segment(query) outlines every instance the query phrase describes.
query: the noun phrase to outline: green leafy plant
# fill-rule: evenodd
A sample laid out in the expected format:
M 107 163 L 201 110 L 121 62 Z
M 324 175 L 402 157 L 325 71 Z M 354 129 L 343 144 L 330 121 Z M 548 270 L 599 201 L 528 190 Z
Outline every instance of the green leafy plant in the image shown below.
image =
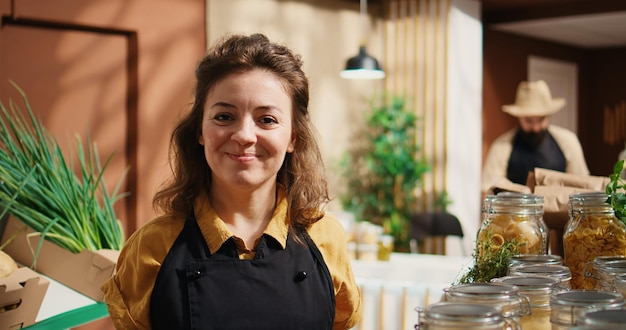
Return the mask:
M 405 108 L 405 100 L 400 97 L 392 97 L 389 101 L 383 100 L 379 103 L 371 102 L 371 111 L 366 120 L 366 127 L 360 136 L 355 139 L 355 143 L 345 155 L 341 163 L 343 179 L 347 182 L 346 192 L 340 197 L 344 209 L 354 212 L 357 219 L 369 221 L 383 226 L 385 232 L 394 236 L 394 242 L 397 249 L 408 250 L 408 223 L 410 214 L 415 210 L 417 197 L 415 189 L 422 185 L 422 175 L 430 171 L 430 167 L 423 157 L 419 157 L 420 147 L 416 141 L 418 116 Z
M 120 181 L 112 194 L 108 193 L 103 177 L 104 171 L 112 156 L 102 166 L 95 144 L 88 143 L 88 149 L 84 148 L 81 139 L 77 137 L 76 157 L 80 166 L 76 171 L 65 159 L 57 142 L 33 113 L 25 93 L 17 85 L 13 84 L 22 97 L 26 110 L 26 116 L 12 99 L 8 109 L 0 101 L 0 208 L 16 217 L 41 235 L 36 255 L 37 255 L 44 238 L 74 253 L 84 250 L 121 249 L 124 239 L 121 224 L 115 214 L 113 206 L 116 201 L 127 195 L 118 193 L 122 182 Z
M 614 210 L 616 217 L 626 225 L 626 194 L 624 191 L 625 187 L 625 183 L 621 176 L 622 171 L 624 167 L 624 160 L 620 160 L 613 166 L 613 173 L 608 176 L 610 180 L 606 187 L 605 191 L 608 196 L 609 194 L 608 202 Z

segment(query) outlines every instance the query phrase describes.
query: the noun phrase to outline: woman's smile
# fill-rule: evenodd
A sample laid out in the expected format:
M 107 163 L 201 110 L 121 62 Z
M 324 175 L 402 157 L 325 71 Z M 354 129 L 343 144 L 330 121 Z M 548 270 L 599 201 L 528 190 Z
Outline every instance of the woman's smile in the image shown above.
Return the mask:
M 250 163 L 256 160 L 258 157 L 256 154 L 252 153 L 226 153 L 228 156 L 237 161 L 243 163 Z

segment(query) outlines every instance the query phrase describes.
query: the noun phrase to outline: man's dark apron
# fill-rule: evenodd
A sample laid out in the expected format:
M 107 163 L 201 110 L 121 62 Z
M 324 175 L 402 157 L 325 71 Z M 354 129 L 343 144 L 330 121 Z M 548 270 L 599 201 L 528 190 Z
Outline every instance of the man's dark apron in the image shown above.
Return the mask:
M 528 172 L 532 171 L 536 168 L 542 168 L 565 172 L 567 163 L 564 155 L 558 144 L 551 134 L 547 134 L 537 148 L 526 147 L 519 137 L 517 133 L 512 142 L 512 151 L 508 162 L 507 171 L 507 178 L 514 183 L 525 185 L 527 180 Z
M 335 300 L 333 285 L 329 271 L 319 250 L 306 232 L 302 231 L 303 244 L 298 244 L 289 233 L 285 250 L 273 237 L 263 235 L 258 245 L 254 260 L 240 260 L 232 237 L 212 256 L 194 217 L 187 220 L 183 229 L 165 259 L 157 276 L 150 302 L 150 318 L 153 329 L 322 329 L 332 329 L 334 320 Z

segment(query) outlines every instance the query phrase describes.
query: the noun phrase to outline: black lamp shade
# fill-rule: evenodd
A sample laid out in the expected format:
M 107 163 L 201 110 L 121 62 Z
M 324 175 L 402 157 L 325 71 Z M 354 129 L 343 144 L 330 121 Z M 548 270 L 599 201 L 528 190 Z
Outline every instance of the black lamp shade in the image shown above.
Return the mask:
M 385 77 L 385 73 L 380 67 L 377 60 L 367 53 L 365 46 L 360 46 L 358 55 L 349 59 L 346 64 L 346 68 L 341 73 L 341 78 L 352 79 L 381 79 Z

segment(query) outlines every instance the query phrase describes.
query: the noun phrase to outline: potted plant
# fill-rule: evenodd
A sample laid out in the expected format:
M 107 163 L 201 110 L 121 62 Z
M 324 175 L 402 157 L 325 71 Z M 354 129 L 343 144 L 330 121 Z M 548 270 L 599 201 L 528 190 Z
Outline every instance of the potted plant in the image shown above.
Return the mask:
M 365 128 L 341 160 L 342 177 L 346 183 L 346 191 L 340 198 L 343 209 L 353 212 L 358 220 L 365 220 L 382 226 L 385 233 L 393 236 L 396 251 L 409 251 L 409 217 L 415 208 L 417 200 L 416 189 L 422 185 L 422 175 L 430 171 L 430 167 L 424 158 L 419 155 L 421 149 L 416 140 L 418 116 L 406 108 L 404 98 L 396 97 L 383 98 L 380 102 L 372 101 L 371 111 L 367 117 Z

